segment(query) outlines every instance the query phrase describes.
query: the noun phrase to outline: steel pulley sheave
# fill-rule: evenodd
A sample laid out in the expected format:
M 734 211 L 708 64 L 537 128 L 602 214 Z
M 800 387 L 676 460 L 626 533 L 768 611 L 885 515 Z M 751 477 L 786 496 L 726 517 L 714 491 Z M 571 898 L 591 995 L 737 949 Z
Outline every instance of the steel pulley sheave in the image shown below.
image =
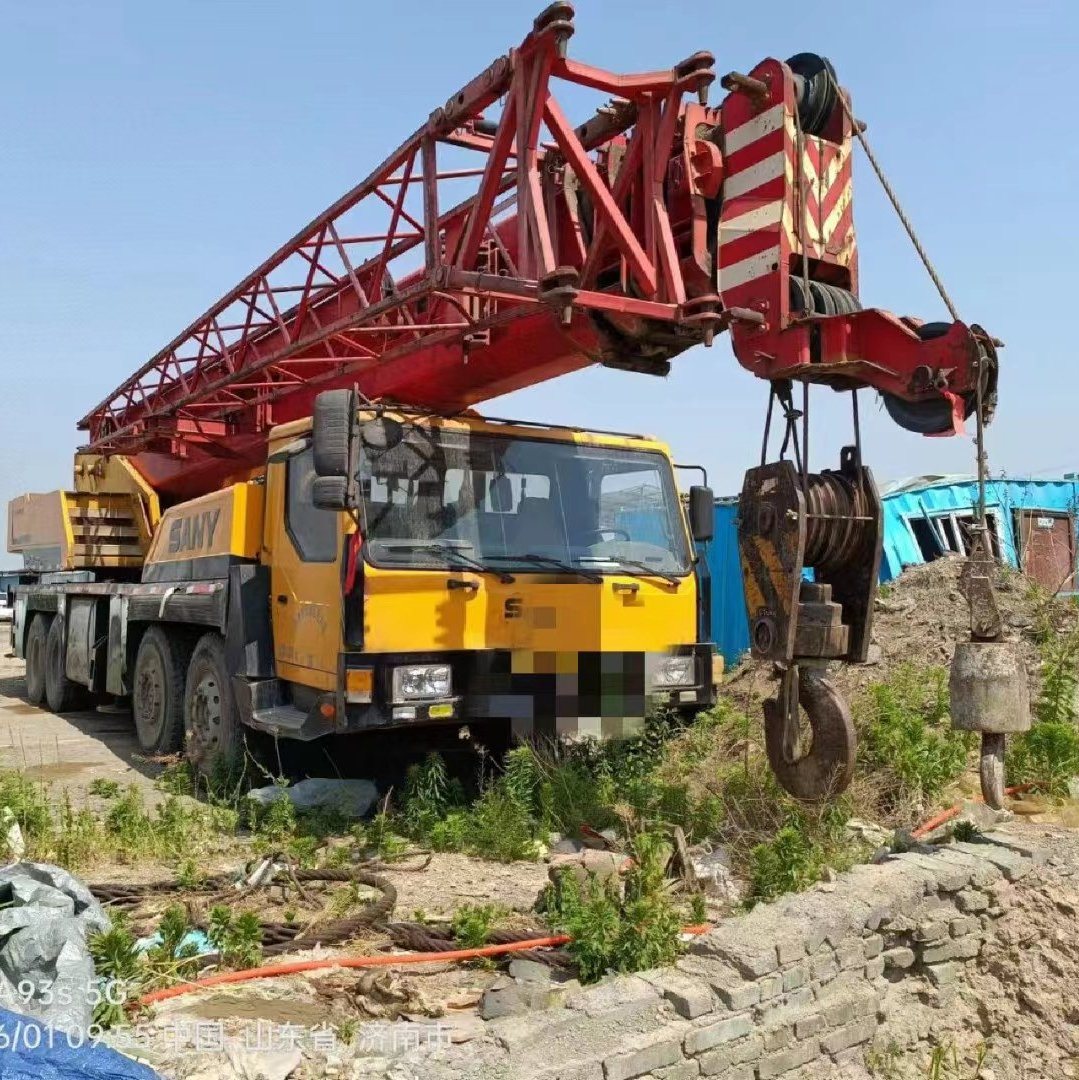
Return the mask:
M 929 400 L 913 402 L 886 391 L 880 391 L 885 409 L 893 421 L 905 430 L 924 435 L 938 435 L 950 432 L 953 426 L 952 404 L 943 394 Z M 805 283 L 803 279 L 792 275 L 790 279 L 790 311 L 810 311 L 815 314 L 830 315 L 854 313 L 862 309 L 859 300 L 848 291 L 832 284 L 809 280 L 810 303 L 806 304 L 804 295 Z M 929 340 L 945 335 L 953 324 L 944 322 L 929 322 L 913 328 L 921 340 Z M 983 400 L 990 399 L 995 378 L 994 367 L 995 363 L 990 356 L 990 362 L 983 371 Z M 972 391 L 962 395 L 964 406 L 964 419 L 971 418 L 977 406 L 977 394 Z

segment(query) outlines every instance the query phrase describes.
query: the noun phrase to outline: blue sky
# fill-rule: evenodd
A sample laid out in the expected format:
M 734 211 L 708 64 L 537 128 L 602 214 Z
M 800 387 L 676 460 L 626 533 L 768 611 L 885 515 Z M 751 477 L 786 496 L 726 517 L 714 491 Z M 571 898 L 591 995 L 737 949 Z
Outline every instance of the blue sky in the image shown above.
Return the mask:
M 326 0 L 172 0 L 166 3 L 49 0 L 4 9 L 5 62 L 0 69 L 0 335 L 0 518 L 14 493 L 68 485 L 77 418 L 300 226 L 358 180 L 456 89 L 524 34 L 543 3 Z M 829 56 L 963 317 L 984 324 L 1005 341 L 998 419 L 988 432 L 991 464 L 1013 475 L 1051 473 L 1079 466 L 1071 314 L 1079 304 L 1079 277 L 1071 268 L 1079 235 L 1079 153 L 1073 131 L 1079 17 L 1075 4 L 984 2 L 833 3 L 818 10 L 783 0 L 762 5 L 678 0 L 579 0 L 573 56 L 621 71 L 667 66 L 702 47 L 715 52 L 720 72 L 809 49 Z M 495 414 L 659 434 L 671 443 L 678 459 L 706 464 L 717 492 L 732 493 L 757 455 L 767 387 L 741 370 L 724 339 L 681 356 L 667 381 L 592 368 L 489 404 Z M 864 303 L 935 320 L 945 312 L 862 157 L 858 155 L 855 205 Z M 867 399 L 863 407 L 866 456 L 880 479 L 973 468 L 970 440 L 925 439 L 899 430 Z M 821 389 L 815 392 L 814 467 L 831 465 L 847 431 L 848 403 Z

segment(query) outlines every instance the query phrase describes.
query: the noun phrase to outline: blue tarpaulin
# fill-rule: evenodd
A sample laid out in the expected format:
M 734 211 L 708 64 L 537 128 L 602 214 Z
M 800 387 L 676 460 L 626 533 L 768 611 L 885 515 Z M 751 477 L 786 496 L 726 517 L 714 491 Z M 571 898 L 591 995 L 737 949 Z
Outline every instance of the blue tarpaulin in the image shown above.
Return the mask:
M 113 1050 L 76 1034 L 70 1036 L 36 1020 L 0 1008 L 0 1080 L 159 1080 L 159 1074 L 147 1066 L 135 1062 Z

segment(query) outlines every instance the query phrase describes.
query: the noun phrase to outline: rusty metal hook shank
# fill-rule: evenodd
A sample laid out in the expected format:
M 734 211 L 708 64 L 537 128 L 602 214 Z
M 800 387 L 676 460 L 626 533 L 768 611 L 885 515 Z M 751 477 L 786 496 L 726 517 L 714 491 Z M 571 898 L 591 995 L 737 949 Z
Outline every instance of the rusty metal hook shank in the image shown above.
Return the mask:
M 766 750 L 770 765 L 781 787 L 801 801 L 816 802 L 838 795 L 850 785 L 855 765 L 856 737 L 849 708 L 834 686 L 818 672 L 805 666 L 798 669 L 798 703 L 804 711 L 812 731 L 812 742 L 807 752 L 793 761 L 785 747 L 789 713 L 783 692 L 763 703 Z

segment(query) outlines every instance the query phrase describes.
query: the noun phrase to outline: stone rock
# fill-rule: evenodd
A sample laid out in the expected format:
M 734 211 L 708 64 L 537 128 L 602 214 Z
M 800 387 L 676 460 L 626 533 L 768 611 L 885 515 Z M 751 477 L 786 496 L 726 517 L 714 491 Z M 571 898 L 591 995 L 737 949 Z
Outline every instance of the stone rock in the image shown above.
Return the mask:
M 850 818 L 845 827 L 847 833 L 850 838 L 864 842 L 875 847 L 888 845 L 893 837 L 893 833 L 883 826 L 857 818 Z
M 520 981 L 536 983 L 543 985 L 549 985 L 554 981 L 552 969 L 544 964 L 524 958 L 515 958 L 510 961 L 508 971 L 511 978 Z
M 549 876 L 554 881 L 560 872 L 567 871 L 571 873 L 582 883 L 592 876 L 600 880 L 605 880 L 620 875 L 630 868 L 632 860 L 622 853 L 585 848 L 573 853 L 551 854 L 549 861 Z
M 965 799 L 961 804 L 961 809 L 955 820 L 964 822 L 968 822 L 980 830 L 988 830 L 999 824 L 1013 820 L 1014 816 L 1009 810 L 995 810 L 983 803 Z
M 693 855 L 692 860 L 692 868 L 698 882 L 704 889 L 706 893 L 730 904 L 736 904 L 741 901 L 744 893 L 744 886 L 735 876 L 732 870 L 728 853 L 722 848 L 717 848 L 712 851 Z
M 273 784 L 248 791 L 247 798 L 264 806 L 268 806 L 282 798 L 288 799 L 298 810 L 331 809 L 348 818 L 362 818 L 378 799 L 378 789 L 372 781 L 365 779 L 316 778 L 306 778 L 291 786 Z

